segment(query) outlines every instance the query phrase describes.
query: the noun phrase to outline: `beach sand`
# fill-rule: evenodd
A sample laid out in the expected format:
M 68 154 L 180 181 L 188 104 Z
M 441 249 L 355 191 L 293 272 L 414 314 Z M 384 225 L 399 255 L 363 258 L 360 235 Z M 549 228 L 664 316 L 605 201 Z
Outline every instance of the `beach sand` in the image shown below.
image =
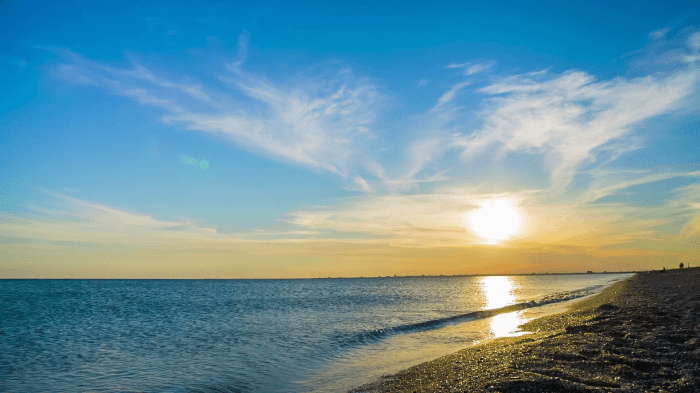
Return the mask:
M 408 369 L 355 389 L 350 392 L 647 392 L 700 392 L 700 268 L 640 273 L 576 304 L 567 312 L 530 321 L 520 328 L 531 333 L 523 336 L 497 339 Z

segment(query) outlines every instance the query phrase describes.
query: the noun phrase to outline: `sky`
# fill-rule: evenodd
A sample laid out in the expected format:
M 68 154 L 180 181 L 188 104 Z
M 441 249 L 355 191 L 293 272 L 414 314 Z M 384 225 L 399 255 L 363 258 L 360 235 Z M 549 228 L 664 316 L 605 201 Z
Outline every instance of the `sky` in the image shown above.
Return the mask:
M 237 2 L 62 2 L 5 0 L 0 9 L 0 278 L 286 278 L 648 270 L 700 263 L 700 8 L 693 2 L 652 1 L 324 2 L 241 1 Z

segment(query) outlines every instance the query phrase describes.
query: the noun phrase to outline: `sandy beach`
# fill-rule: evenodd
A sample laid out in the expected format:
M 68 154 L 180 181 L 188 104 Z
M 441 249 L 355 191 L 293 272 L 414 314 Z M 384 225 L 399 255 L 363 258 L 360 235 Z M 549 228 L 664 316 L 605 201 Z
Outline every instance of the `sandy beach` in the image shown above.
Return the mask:
M 418 365 L 357 388 L 351 392 L 644 392 L 700 392 L 700 267 L 640 273 L 605 290 L 601 293 L 576 304 L 567 312 L 530 321 L 520 328 L 530 333 L 519 337 L 496 339 L 423 364 Z

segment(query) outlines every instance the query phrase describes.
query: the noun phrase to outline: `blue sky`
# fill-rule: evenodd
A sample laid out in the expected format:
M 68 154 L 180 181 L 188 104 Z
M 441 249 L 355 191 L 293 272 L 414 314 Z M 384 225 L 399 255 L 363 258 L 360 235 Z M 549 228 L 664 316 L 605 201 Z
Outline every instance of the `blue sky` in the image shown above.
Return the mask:
M 351 275 L 607 270 L 649 268 L 696 260 L 700 232 L 699 139 L 700 11 L 692 2 L 487 2 L 436 4 L 432 2 L 338 2 L 156 3 L 9 2 L 0 18 L 0 145 L 0 251 L 8 262 L 3 277 L 300 277 Z M 491 205 L 513 207 L 519 229 L 495 240 L 482 238 L 472 214 Z

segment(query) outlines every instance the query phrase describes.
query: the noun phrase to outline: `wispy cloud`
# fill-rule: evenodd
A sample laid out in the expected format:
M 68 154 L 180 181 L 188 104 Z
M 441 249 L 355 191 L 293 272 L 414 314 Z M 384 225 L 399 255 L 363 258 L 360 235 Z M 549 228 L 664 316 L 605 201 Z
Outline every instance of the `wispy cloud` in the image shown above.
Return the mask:
M 646 47 L 623 54 L 620 58 L 633 59 L 632 64 L 638 69 L 646 71 L 663 68 L 669 71 L 700 61 L 700 55 L 697 54 L 700 47 L 700 32 L 696 26 L 689 26 L 681 28 L 677 26 L 654 30 L 649 35 L 651 42 Z
M 288 83 L 276 83 L 241 69 L 246 56 L 246 35 L 239 38 L 240 52 L 238 58 L 228 66 L 230 72 L 219 76 L 224 86 L 207 87 L 197 84 L 173 82 L 162 77 L 134 61 L 131 68 L 119 68 L 91 61 L 65 49 L 54 50 L 66 61 L 55 68 L 56 75 L 71 83 L 92 85 L 102 87 L 114 94 L 132 98 L 143 104 L 163 108 L 166 112 L 162 120 L 167 123 L 179 123 L 189 130 L 210 133 L 246 148 L 302 165 L 347 175 L 350 158 L 362 151 L 362 144 L 373 136 L 370 127 L 380 113 L 382 98 L 376 86 L 366 78 L 357 77 L 347 69 L 339 70 L 334 76 L 300 78 Z
M 655 30 L 649 33 L 649 37 L 654 40 L 658 40 L 664 38 L 665 38 L 669 31 L 671 31 L 671 28 L 667 27 Z
M 369 184 L 365 179 L 358 175 L 353 180 L 354 184 L 358 186 L 364 191 L 366 192 L 370 192 L 373 190 L 372 189 Z
M 403 172 L 390 177 L 378 163 L 367 168 L 392 191 L 406 190 L 423 181 L 443 181 L 462 168 L 467 167 L 485 152 L 497 151 L 496 157 L 525 153 L 543 157 L 544 171 L 550 175 L 551 191 L 559 194 L 565 192 L 575 176 L 587 164 L 595 164 L 600 167 L 610 164 L 623 155 L 645 146 L 644 135 L 639 132 L 645 121 L 686 108 L 693 96 L 697 95 L 700 74 L 695 67 L 684 67 L 674 72 L 630 79 L 620 78 L 600 80 L 582 71 L 570 71 L 559 74 L 542 71 L 504 77 L 470 93 L 484 96 L 480 112 L 459 105 L 459 94 L 466 94 L 471 81 L 456 83 L 440 96 L 434 106 L 424 113 L 415 117 L 410 132 L 417 136 L 403 147 Z M 449 158 L 448 152 L 459 149 L 462 162 L 457 162 Z
M 165 122 L 177 121 L 185 124 L 186 128 L 215 134 L 244 146 L 311 167 L 324 169 L 345 175 L 349 158 L 359 152 L 359 146 L 372 135 L 368 127 L 377 117 L 376 105 L 379 97 L 375 87 L 367 81 L 346 75 L 340 80 L 311 83 L 284 90 L 265 80 L 239 71 L 237 75 L 223 78 L 224 82 L 237 89 L 249 98 L 266 106 L 266 115 L 261 115 L 250 111 L 234 110 L 223 113 L 211 114 L 185 112 L 172 114 L 164 118 Z
M 700 62 L 700 32 L 696 32 L 688 37 L 688 47 L 690 48 L 690 52 L 685 58 L 686 62 L 693 63 Z
M 456 63 L 452 63 L 444 68 L 464 68 L 464 75 L 468 76 L 471 75 L 476 74 L 489 69 L 496 63 L 493 62 L 479 62 L 475 63 L 462 63 L 460 64 Z
M 443 106 L 451 102 L 459 91 L 466 86 L 470 85 L 470 82 L 463 82 L 454 85 L 446 92 L 439 98 L 434 108 L 435 109 Z
M 164 241 L 176 241 L 197 239 L 201 240 L 217 236 L 217 229 L 198 224 L 190 220 L 173 221 L 156 219 L 149 215 L 134 213 L 71 197 L 52 191 L 44 191 L 53 198 L 49 207 L 37 206 L 30 206 L 29 214 L 21 216 L 3 214 L 0 220 L 0 235 L 12 237 L 53 241 L 85 242 L 129 244 L 152 244 Z
M 664 76 L 650 76 L 632 79 L 617 78 L 609 81 L 598 81 L 592 76 L 582 71 L 572 71 L 546 78 L 540 78 L 527 75 L 516 75 L 482 88 L 480 92 L 491 96 L 487 108 L 483 111 L 484 127 L 466 135 L 459 135 L 454 138 L 454 144 L 463 148 L 462 158 L 468 159 L 478 152 L 490 146 L 495 146 L 503 152 L 523 151 L 546 155 L 550 164 L 551 180 L 554 188 L 562 190 L 570 183 L 576 170 L 582 163 L 596 161 L 596 149 L 630 135 L 638 124 L 653 117 L 672 112 L 685 104 L 684 100 L 697 90 L 698 71 L 691 68 Z M 629 149 L 629 144 L 621 143 L 614 148 L 625 150 Z
M 248 48 L 248 44 L 250 39 L 250 35 L 246 30 L 239 35 L 237 40 L 239 52 L 237 58 L 231 63 L 230 67 L 234 68 L 234 69 L 238 70 L 245 61 L 247 57 Z
M 290 216 L 290 222 L 311 230 L 316 230 L 354 233 L 356 237 L 377 236 L 384 242 L 396 245 L 425 246 L 434 246 L 440 244 L 455 245 L 455 239 L 463 240 L 471 235 L 463 228 L 461 216 L 464 212 L 476 206 L 477 200 L 468 196 L 438 194 L 409 196 L 397 195 L 370 197 L 341 206 L 293 212 Z
M 198 220 L 186 218 L 172 219 L 160 219 L 148 214 L 133 212 L 69 196 L 55 191 L 41 189 L 50 198 L 41 204 L 28 205 L 24 214 L 12 214 L 0 212 L 0 237 L 29 240 L 39 242 L 55 242 L 109 244 L 117 244 L 137 246 L 176 246 L 184 248 L 195 246 L 225 247 L 262 242 L 268 244 L 272 242 L 293 242 L 313 238 L 317 232 L 304 229 L 281 227 L 276 230 L 268 229 L 262 230 L 252 229 L 245 232 L 223 232 L 212 226 Z

